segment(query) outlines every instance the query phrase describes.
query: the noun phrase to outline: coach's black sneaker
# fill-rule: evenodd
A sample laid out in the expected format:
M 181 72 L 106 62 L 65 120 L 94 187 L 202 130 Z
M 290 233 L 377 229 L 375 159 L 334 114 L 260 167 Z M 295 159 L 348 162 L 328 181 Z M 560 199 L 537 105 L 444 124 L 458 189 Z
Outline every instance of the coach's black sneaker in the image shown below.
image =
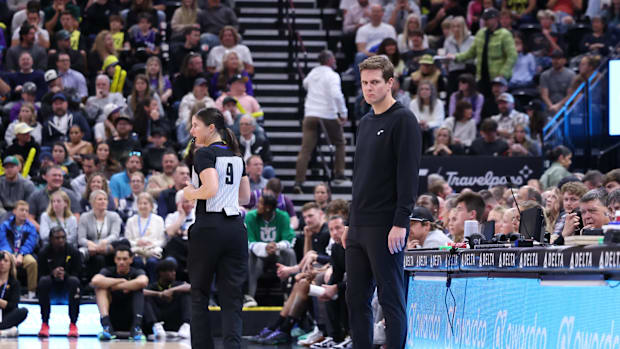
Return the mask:
M 270 335 L 263 339 L 258 342 L 259 343 L 265 345 L 272 345 L 287 344 L 291 342 L 291 337 L 287 332 L 283 332 L 278 329 L 274 331 L 270 334 Z

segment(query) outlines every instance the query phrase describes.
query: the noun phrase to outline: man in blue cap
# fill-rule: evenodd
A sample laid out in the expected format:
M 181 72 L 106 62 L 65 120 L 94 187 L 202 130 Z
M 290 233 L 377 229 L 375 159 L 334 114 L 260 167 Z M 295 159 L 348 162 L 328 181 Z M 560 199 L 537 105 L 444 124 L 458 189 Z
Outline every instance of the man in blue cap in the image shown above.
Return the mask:
M 67 98 L 64 93 L 61 92 L 54 94 L 51 100 L 53 115 L 43 123 L 42 141 L 43 145 L 51 147 L 56 142 L 64 142 L 68 141 L 70 128 L 74 125 L 79 125 L 83 133 L 86 140 L 91 140 L 92 136 L 90 128 L 84 117 L 78 112 L 69 112 Z

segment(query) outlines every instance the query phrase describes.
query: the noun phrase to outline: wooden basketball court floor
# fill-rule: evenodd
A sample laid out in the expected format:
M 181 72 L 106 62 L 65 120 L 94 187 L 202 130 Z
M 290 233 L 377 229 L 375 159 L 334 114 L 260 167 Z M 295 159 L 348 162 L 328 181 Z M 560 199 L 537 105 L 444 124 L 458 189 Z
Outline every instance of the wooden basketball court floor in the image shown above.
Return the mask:
M 47 339 L 40 339 L 34 336 L 20 336 L 22 337 L 10 339 L 0 339 L 0 348 L 3 349 L 132 349 L 136 348 L 145 349 L 191 349 L 190 341 L 142 342 L 134 342 L 126 340 L 117 340 L 109 342 L 101 342 L 95 337 L 81 337 L 77 339 L 68 339 L 65 337 L 51 337 Z M 244 340 L 242 345 L 242 349 L 275 348 L 288 349 L 305 348 L 294 345 L 264 346 L 251 344 Z M 215 347 L 225 349 L 220 338 L 215 338 Z

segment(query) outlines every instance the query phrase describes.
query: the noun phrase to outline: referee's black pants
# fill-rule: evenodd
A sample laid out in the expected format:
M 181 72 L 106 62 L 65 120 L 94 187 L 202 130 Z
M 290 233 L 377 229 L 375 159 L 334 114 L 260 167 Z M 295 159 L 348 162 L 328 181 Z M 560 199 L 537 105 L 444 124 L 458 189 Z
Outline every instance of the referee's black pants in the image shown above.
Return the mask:
M 383 310 L 386 322 L 386 344 L 388 349 L 403 349 L 406 338 L 405 286 L 403 266 L 404 260 L 404 251 L 391 255 L 387 243 L 388 234 L 391 227 L 355 227 L 351 226 L 347 236 L 345 253 L 347 273 L 347 281 L 346 296 L 349 313 L 349 322 L 352 334 L 353 345 L 354 349 L 369 349 L 373 347 L 373 318 L 371 306 L 372 297 L 376 285 L 378 292 L 378 298 Z
M 191 286 L 192 309 L 191 322 L 191 336 L 192 348 L 199 349 L 214 349 L 208 305 L 212 280 L 215 274 L 222 316 L 222 324 L 223 344 L 226 349 L 241 348 L 243 292 L 243 284 L 247 280 L 248 264 L 248 247 L 247 232 L 240 216 L 228 217 L 221 213 L 212 213 L 202 219 L 191 227 L 189 233 L 189 243 L 188 268 Z

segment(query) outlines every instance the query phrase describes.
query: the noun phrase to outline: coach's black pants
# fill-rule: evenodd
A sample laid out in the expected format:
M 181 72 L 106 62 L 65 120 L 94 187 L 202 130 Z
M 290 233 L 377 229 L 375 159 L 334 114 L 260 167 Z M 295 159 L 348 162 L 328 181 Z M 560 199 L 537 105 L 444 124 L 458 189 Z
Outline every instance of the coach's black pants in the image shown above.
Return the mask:
M 69 315 L 71 323 L 76 323 L 78 318 L 80 301 L 79 294 L 79 288 L 80 282 L 78 278 L 74 276 L 65 275 L 64 280 L 55 279 L 50 275 L 40 277 L 38 284 L 38 292 L 39 302 L 41 310 L 42 320 L 45 324 L 49 321 L 50 313 L 50 295 L 52 290 L 61 291 L 66 291 L 68 295 L 69 311 Z
M 391 255 L 387 243 L 388 234 L 391 227 L 355 227 L 351 226 L 348 233 L 345 250 L 347 273 L 347 284 L 346 295 L 349 312 L 349 323 L 352 331 L 353 347 L 357 349 L 369 349 L 373 347 L 373 323 L 371 301 L 375 286 L 378 290 L 378 297 L 384 313 L 386 322 L 386 344 L 388 349 L 402 349 L 406 339 L 406 325 L 404 277 L 403 265 L 404 251 Z
M 248 247 L 247 232 L 240 216 L 228 217 L 221 213 L 213 213 L 205 217 L 191 227 L 189 234 L 189 245 L 188 268 L 191 286 L 192 309 L 191 324 L 191 336 L 192 348 L 209 349 L 214 349 L 208 305 L 212 280 L 215 275 L 222 317 L 223 346 L 227 349 L 241 348 L 243 294 L 242 289 L 244 283 L 247 279 L 248 265 Z

